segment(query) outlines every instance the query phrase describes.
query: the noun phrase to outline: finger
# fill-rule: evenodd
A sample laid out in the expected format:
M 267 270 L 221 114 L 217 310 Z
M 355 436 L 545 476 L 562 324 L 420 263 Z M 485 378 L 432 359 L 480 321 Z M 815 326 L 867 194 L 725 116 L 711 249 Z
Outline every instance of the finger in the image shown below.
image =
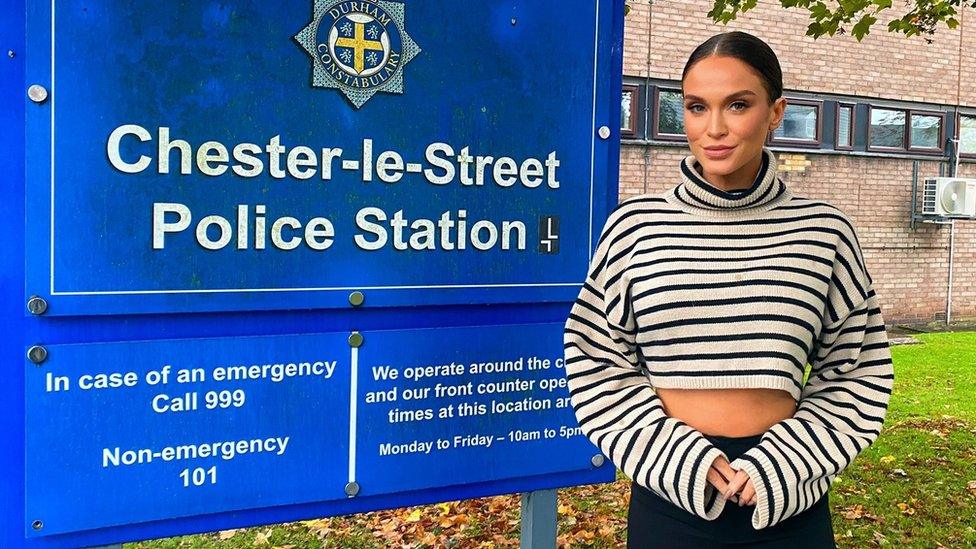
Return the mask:
M 755 490 L 751 479 L 746 484 L 740 493 L 740 498 L 739 502 L 740 506 L 745 504 L 751 500 L 755 494 Z
M 721 476 L 718 472 L 711 468 L 706 475 L 707 481 L 713 485 L 720 493 L 724 493 L 728 486 L 726 479 Z
M 710 468 L 709 472 L 707 473 L 706 478 L 710 484 L 712 484 L 720 494 L 724 494 L 728 486 L 728 484 L 722 476 L 715 470 Z M 737 493 L 730 501 L 739 502 L 740 500 Z
M 732 495 L 740 490 L 749 479 L 748 475 L 743 471 L 738 471 L 729 483 L 727 490 L 725 492 L 726 498 L 731 498 Z
M 732 468 L 727 461 L 721 461 L 717 460 L 712 466 L 716 468 L 725 478 L 730 479 L 734 477 L 738 470 Z
M 710 466 L 710 470 L 714 471 L 714 472 L 722 477 L 725 482 L 726 482 L 734 476 L 734 472 L 731 474 L 723 474 L 723 471 L 714 465 Z
M 713 461 L 710 466 L 716 469 L 720 473 L 727 479 L 731 479 L 734 475 L 734 471 L 729 467 L 729 463 L 724 455 L 718 455 Z

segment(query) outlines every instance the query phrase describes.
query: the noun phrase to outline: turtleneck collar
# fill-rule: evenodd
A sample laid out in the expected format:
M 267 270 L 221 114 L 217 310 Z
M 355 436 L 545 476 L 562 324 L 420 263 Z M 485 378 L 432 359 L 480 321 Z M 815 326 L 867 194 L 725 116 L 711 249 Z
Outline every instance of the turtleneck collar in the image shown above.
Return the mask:
M 718 188 L 707 181 L 697 170 L 701 165 L 694 155 L 688 155 L 680 162 L 681 182 L 668 193 L 669 199 L 675 201 L 677 205 L 689 211 L 714 215 L 730 215 L 768 209 L 789 198 L 791 192 L 777 175 L 775 156 L 769 148 L 764 146 L 761 167 L 755 179 L 750 187 L 729 192 Z

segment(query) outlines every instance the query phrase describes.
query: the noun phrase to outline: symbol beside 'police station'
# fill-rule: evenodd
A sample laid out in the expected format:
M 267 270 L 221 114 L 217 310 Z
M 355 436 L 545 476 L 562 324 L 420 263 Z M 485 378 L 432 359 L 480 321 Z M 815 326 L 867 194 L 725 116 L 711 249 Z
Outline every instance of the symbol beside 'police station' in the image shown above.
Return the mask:
M 378 91 L 403 93 L 403 67 L 421 51 L 405 30 L 404 3 L 389 1 L 314 0 L 312 21 L 294 38 L 313 59 L 312 83 L 314 87 L 336 88 L 342 91 L 357 109 Z

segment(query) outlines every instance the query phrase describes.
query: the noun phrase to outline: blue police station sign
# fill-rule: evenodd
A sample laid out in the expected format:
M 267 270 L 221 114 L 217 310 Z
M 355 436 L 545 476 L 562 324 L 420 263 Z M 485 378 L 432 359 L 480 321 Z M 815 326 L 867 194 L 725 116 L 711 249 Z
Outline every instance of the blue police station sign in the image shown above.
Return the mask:
M 0 217 L 11 222 L 0 235 L 0 365 L 0 443 L 11 451 L 0 453 L 0 547 L 81 547 L 614 480 L 614 468 L 577 429 L 562 370 L 562 329 L 617 191 L 623 0 L 512 2 L 285 0 L 278 2 L 10 1 L 0 27 L 0 103 L 0 150 L 5 151 Z
M 609 141 L 598 136 L 600 125 L 616 120 L 607 73 L 607 30 L 593 1 L 526 5 L 494 2 L 294 1 L 287 2 L 191 3 L 177 8 L 166 2 L 39 3 L 28 12 L 28 81 L 49 82 L 51 99 L 42 109 L 28 109 L 28 240 L 37 255 L 29 260 L 26 292 L 49 300 L 51 315 L 275 309 L 298 302 L 309 307 L 346 307 L 349 291 L 370 291 L 369 305 L 556 301 L 572 298 L 607 206 Z

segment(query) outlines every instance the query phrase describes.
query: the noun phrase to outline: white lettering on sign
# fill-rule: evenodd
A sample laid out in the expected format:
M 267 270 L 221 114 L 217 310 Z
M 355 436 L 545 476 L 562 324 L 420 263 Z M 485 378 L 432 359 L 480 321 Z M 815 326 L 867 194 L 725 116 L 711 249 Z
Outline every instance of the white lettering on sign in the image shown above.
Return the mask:
M 264 438 L 181 444 L 157 448 L 140 448 L 124 449 L 120 447 L 102 448 L 102 468 L 136 465 L 150 463 L 155 460 L 164 461 L 174 461 L 191 460 L 213 456 L 225 460 L 231 460 L 242 454 L 255 453 L 268 453 L 279 456 L 286 452 L 290 436 Z
M 431 185 L 447 185 L 458 179 L 461 186 L 484 186 L 488 181 L 503 189 L 514 187 L 559 189 L 557 170 L 561 163 L 553 150 L 544 159 L 532 157 L 518 159 L 510 156 L 472 155 L 469 145 L 462 147 L 458 153 L 449 143 L 433 142 L 425 148 L 424 159 L 427 164 L 407 162 L 398 151 L 384 151 L 374 154 L 372 139 L 364 138 L 362 144 L 362 160 L 342 159 L 343 149 L 327 147 L 316 149 L 305 145 L 285 146 L 280 135 L 272 136 L 264 146 L 246 142 L 228 146 L 218 141 L 206 141 L 195 147 L 187 139 L 172 139 L 170 127 L 158 127 L 155 138 L 150 131 L 136 124 L 124 124 L 112 131 L 106 142 L 106 150 L 111 166 L 126 174 L 142 173 L 155 163 L 158 173 L 164 175 L 172 173 L 171 162 L 175 159 L 180 175 L 189 175 L 195 172 L 216 178 L 229 172 L 239 177 L 252 178 L 267 174 L 274 179 L 290 178 L 308 180 L 318 175 L 321 180 L 331 180 L 336 161 L 343 170 L 362 169 L 362 182 L 372 182 L 374 172 L 380 181 L 390 184 L 399 183 L 405 174 L 419 174 Z M 156 146 L 142 145 L 155 140 Z M 146 154 L 155 148 L 155 157 Z
M 358 211 L 355 218 L 357 227 L 363 232 L 354 236 L 354 242 L 360 249 L 370 251 L 379 250 L 389 245 L 398 250 L 463 250 L 469 247 L 481 251 L 497 248 L 503 250 L 527 250 L 528 230 L 524 222 L 516 220 L 477 220 L 469 225 L 466 210 L 445 211 L 436 219 L 407 219 L 402 209 L 389 216 L 382 208 L 366 207 Z M 263 249 L 268 236 L 274 247 L 280 250 L 293 250 L 303 245 L 309 249 L 320 251 L 328 249 L 333 243 L 335 234 L 332 222 L 325 217 L 315 217 L 305 222 L 290 216 L 282 216 L 273 221 L 269 231 L 265 232 L 265 205 L 256 205 L 252 233 L 249 228 L 251 224 L 249 205 L 237 205 L 236 227 L 228 218 L 213 214 L 205 216 L 197 223 L 194 233 L 196 244 L 207 250 L 221 250 L 236 240 L 236 249 L 250 249 L 250 236 L 254 237 L 254 249 Z M 169 237 L 186 231 L 192 223 L 193 215 L 187 205 L 175 203 L 154 203 L 152 221 L 153 249 L 164 250 Z

